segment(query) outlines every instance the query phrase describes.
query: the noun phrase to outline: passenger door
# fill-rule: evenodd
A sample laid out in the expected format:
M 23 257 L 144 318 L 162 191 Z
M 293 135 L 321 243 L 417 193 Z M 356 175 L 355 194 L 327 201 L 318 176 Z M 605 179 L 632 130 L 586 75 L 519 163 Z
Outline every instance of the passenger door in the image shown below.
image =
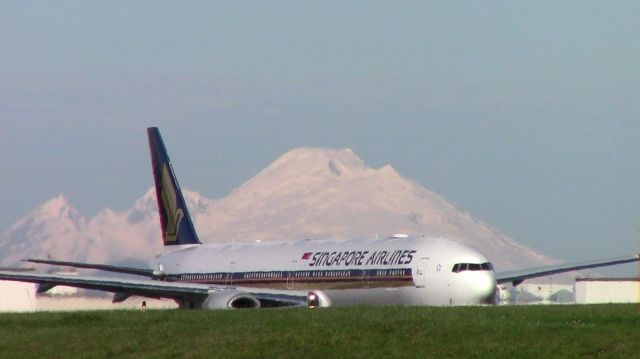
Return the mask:
M 422 257 L 416 268 L 416 272 L 414 276 L 414 279 L 416 288 L 424 288 L 426 284 L 426 272 L 429 260 L 429 258 L 427 257 Z

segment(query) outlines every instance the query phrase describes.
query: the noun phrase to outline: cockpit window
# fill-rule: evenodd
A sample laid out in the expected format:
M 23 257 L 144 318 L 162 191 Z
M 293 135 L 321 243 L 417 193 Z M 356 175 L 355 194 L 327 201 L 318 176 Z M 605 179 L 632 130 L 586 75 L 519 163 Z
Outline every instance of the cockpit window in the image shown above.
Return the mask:
M 453 266 L 452 271 L 452 272 L 457 273 L 464 271 L 471 270 L 469 271 L 474 271 L 493 270 L 493 265 L 489 262 L 479 264 L 475 263 L 457 263 Z
M 482 268 L 481 264 L 469 264 L 469 270 L 474 271 L 478 271 L 482 269 Z

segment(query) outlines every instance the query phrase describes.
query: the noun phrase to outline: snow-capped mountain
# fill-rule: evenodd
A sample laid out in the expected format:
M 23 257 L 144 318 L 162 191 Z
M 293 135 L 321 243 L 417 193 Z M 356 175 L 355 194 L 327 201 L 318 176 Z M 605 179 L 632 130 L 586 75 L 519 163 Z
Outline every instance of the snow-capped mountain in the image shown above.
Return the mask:
M 48 255 L 63 258 L 66 254 L 71 254 L 80 260 L 87 260 L 92 244 L 81 237 L 88 221 L 76 209 L 71 206 L 63 195 L 59 195 L 43 204 L 21 219 L 0 237 L 0 254 L 3 264 L 14 265 L 27 254 L 44 258 Z
M 309 238 L 331 238 L 335 239 L 384 237 L 397 233 L 455 238 L 481 250 L 501 269 L 550 264 L 552 259 L 518 243 L 497 229 L 475 218 L 441 196 L 412 181 L 405 179 L 388 165 L 378 169 L 369 168 L 351 149 L 338 150 L 300 147 L 285 154 L 224 198 L 211 200 L 195 192 L 184 190 L 185 198 L 201 240 L 207 242 L 295 240 Z M 31 257 L 110 263 L 135 262 L 145 261 L 161 251 L 161 243 L 155 191 L 151 189 L 126 211 L 104 209 L 90 219 L 83 217 L 62 195 L 50 200 L 27 215 L 0 236 L 0 260 L 3 265 L 13 265 L 20 259 Z

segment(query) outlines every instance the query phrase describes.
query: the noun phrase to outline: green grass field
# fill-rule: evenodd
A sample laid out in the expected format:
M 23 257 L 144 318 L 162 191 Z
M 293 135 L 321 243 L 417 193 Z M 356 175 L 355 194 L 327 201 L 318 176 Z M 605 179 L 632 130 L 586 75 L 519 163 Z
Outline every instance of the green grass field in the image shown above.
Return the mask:
M 437 308 L 425 307 L 361 307 L 314 309 L 277 309 L 234 311 L 194 311 L 172 310 L 65 312 L 47 312 L 24 314 L 0 314 L 0 357 L 33 358 L 47 357 L 116 358 L 340 358 L 478 357 L 531 358 L 574 358 L 597 357 L 630 358 L 640 356 L 640 317 L 635 305 L 572 306 L 526 306 Z

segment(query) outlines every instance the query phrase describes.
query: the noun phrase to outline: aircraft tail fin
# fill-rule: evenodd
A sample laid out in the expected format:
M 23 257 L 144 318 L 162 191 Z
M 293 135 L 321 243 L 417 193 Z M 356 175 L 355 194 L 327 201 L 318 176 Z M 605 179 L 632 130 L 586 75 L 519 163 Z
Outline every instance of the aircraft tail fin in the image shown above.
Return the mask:
M 170 245 L 200 244 L 200 242 L 188 211 L 185 201 L 173 170 L 173 168 L 158 128 L 151 127 L 147 129 L 151 159 L 160 219 L 163 242 L 165 246 Z

